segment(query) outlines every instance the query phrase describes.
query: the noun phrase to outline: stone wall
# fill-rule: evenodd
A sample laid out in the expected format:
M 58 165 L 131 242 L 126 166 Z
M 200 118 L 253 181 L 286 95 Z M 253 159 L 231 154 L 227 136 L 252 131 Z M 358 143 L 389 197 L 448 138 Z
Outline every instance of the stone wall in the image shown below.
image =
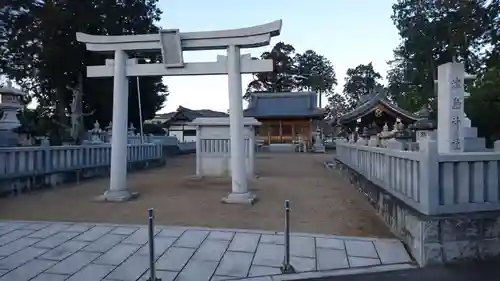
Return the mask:
M 443 216 L 427 216 L 416 211 L 403 202 L 371 182 L 355 171 L 337 160 L 334 164 L 335 171 L 340 173 L 346 178 L 361 192 L 365 194 L 379 216 L 390 227 L 391 231 L 403 241 L 419 265 L 423 266 L 432 264 L 453 263 L 462 261 L 500 258 L 500 212 L 480 212 Z

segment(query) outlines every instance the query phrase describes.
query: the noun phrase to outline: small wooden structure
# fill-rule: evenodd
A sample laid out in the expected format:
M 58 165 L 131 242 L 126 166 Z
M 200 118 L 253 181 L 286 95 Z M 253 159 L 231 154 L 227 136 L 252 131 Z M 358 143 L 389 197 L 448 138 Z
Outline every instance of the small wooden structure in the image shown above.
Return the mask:
M 279 93 L 255 93 L 251 94 L 248 108 L 244 112 L 245 117 L 255 117 L 261 124 L 257 132 L 258 139 L 265 144 L 291 144 L 297 141 L 297 139 L 302 139 L 309 148 L 313 142 L 313 136 L 317 128 L 318 121 L 324 118 L 324 110 L 317 106 L 317 94 L 313 92 L 281 92 Z

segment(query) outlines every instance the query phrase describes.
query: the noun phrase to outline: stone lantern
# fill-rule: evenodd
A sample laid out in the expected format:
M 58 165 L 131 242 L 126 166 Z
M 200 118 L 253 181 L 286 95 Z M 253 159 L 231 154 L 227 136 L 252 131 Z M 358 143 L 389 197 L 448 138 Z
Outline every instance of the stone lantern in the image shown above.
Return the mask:
M 25 93 L 15 88 L 13 88 L 12 84 L 9 80 L 6 87 L 0 87 L 0 146 L 16 146 L 19 142 L 17 133 L 14 132 L 15 129 L 21 126 L 21 124 L 17 116 L 18 110 L 24 106 L 22 99 Z
M 413 128 L 416 133 L 416 141 L 419 142 L 426 140 L 436 140 L 436 131 L 437 125 L 435 121 L 430 119 L 430 113 L 427 107 L 423 107 L 420 111 L 417 112 L 417 116 L 420 118 L 413 124 Z
M 3 130 L 9 131 L 13 130 L 21 125 L 17 115 L 18 110 L 24 106 L 22 99 L 25 93 L 15 88 L 13 88 L 12 84 L 9 80 L 6 87 L 0 87 L 0 130 L 5 131 Z
M 368 145 L 369 137 L 370 139 L 369 131 L 367 127 L 364 127 L 362 130 L 361 138 L 358 138 L 358 142 L 361 142 L 359 143 L 366 146 Z
M 369 127 L 367 131 L 367 134 L 369 138 L 368 143 L 369 146 L 373 146 L 375 147 L 379 146 L 380 142 L 379 144 L 378 130 L 376 125 L 374 121 Z

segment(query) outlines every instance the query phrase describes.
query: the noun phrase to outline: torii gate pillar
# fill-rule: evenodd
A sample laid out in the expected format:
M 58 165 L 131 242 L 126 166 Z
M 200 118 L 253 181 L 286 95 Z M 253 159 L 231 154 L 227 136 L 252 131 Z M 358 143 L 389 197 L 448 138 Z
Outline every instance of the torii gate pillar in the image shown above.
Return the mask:
M 77 33 L 77 40 L 86 43 L 87 50 L 114 54 L 114 60 L 107 60 L 105 65 L 87 67 L 87 77 L 113 77 L 114 81 L 113 98 L 113 115 L 110 187 L 100 198 L 105 201 L 126 201 L 137 196 L 129 191 L 126 180 L 127 170 L 128 76 L 167 76 L 190 75 L 228 75 L 228 82 L 230 113 L 230 138 L 232 189 L 230 194 L 222 200 L 227 203 L 253 203 L 256 197 L 248 191 L 245 161 L 243 125 L 242 86 L 241 74 L 273 71 L 274 64 L 272 60 L 253 60 L 247 55 L 241 56 L 240 49 L 245 48 L 253 48 L 269 45 L 271 38 L 280 34 L 282 23 L 281 20 L 266 24 L 242 29 L 201 32 L 180 33 L 178 29 L 163 30 L 158 34 L 115 36 L 99 36 Z M 183 51 L 214 50 L 227 49 L 227 58 L 219 56 L 216 62 L 183 63 Z M 161 52 L 163 59 L 162 63 L 152 63 L 138 64 L 137 59 L 127 59 L 126 51 L 135 52 Z

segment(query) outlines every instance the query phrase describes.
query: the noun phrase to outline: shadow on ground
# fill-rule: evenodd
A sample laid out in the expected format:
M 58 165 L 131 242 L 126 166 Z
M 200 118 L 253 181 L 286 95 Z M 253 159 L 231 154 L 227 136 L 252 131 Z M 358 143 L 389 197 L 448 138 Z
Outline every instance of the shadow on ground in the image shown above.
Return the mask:
M 302 280 L 315 281 L 496 281 L 500 280 L 500 260 L 495 261 L 487 262 L 476 262 L 469 264 L 460 264 L 444 266 L 430 266 L 423 268 L 395 271 L 375 273 L 354 275 L 348 275 L 307 279 Z

